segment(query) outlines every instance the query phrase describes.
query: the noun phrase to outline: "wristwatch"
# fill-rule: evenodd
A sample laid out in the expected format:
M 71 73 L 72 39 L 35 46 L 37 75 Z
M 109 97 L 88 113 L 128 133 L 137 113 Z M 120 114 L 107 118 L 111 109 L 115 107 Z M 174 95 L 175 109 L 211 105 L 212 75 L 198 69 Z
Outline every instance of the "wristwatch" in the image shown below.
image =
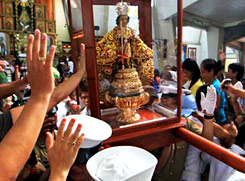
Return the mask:
M 214 115 L 209 115 L 211 116 L 207 115 L 204 115 L 204 118 L 207 119 L 213 119 L 214 117 Z

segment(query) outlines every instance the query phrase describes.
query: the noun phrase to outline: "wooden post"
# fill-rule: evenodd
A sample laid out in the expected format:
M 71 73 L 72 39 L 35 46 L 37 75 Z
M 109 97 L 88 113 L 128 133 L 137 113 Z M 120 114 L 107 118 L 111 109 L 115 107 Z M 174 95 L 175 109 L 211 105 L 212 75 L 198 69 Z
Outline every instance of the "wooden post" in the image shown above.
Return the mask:
M 178 28 L 177 47 L 177 67 L 178 71 L 177 71 L 178 89 L 178 104 L 177 109 L 178 109 L 177 113 L 177 117 L 180 119 L 181 118 L 182 102 L 182 34 L 183 16 L 183 4 L 182 0 L 178 0 Z
M 95 47 L 94 23 L 93 18 L 93 13 L 92 0 L 81 0 L 83 21 L 84 39 L 86 48 L 85 53 L 86 51 L 86 65 L 88 81 L 89 95 L 90 100 L 91 116 L 95 117 L 100 119 L 101 118 L 99 102 L 99 89 L 98 80 L 97 65 Z
M 73 38 L 73 31 L 74 31 L 72 19 L 71 4 L 70 0 L 68 0 L 68 10 L 69 26 L 69 32 L 70 36 L 71 44 L 72 59 L 74 64 L 74 71 L 77 72 L 79 68 L 78 67 L 78 63 L 76 55 L 77 48 L 76 47 L 76 43 L 74 39 Z M 77 104 L 78 106 L 80 103 L 80 98 L 79 100 L 80 95 L 80 91 L 79 84 L 77 88 L 76 88 Z

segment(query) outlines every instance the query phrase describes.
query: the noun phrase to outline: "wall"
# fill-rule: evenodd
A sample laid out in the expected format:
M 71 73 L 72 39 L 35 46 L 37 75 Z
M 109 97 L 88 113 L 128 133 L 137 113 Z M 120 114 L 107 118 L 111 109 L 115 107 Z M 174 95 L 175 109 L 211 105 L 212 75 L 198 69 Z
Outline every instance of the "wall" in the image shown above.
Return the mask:
M 207 31 L 202 29 L 190 27 L 183 27 L 183 43 L 187 44 L 187 51 L 189 47 L 190 48 L 196 48 L 196 60 L 199 65 L 200 65 L 201 61 L 207 58 L 208 58 L 208 46 Z
M 208 58 L 208 46 L 207 35 L 207 31 L 205 30 L 202 31 L 201 40 L 201 45 L 202 45 L 200 49 L 200 59 L 198 61 L 199 66 L 201 62 L 201 61 L 207 58 Z
M 218 55 L 218 51 L 219 37 L 219 29 L 214 27 L 210 27 L 208 30 L 207 39 L 208 37 L 208 57 L 217 60 Z
M 197 49 L 196 58 L 197 58 L 197 62 L 200 66 L 201 61 L 207 58 L 212 58 L 216 60 L 218 59 L 218 51 L 221 47 L 221 43 L 219 42 L 222 42 L 223 38 L 222 30 L 218 29 L 220 28 L 210 27 L 209 26 L 208 31 L 199 29 L 198 28 L 188 27 L 183 27 L 183 43 L 186 43 L 188 46 L 188 48 L 192 47 Z M 199 33 L 197 32 L 198 30 L 199 32 Z M 200 33 L 201 31 L 201 35 Z
M 93 7 L 94 15 L 94 24 L 95 26 L 99 26 L 99 30 L 95 30 L 95 36 L 103 36 L 108 32 L 109 12 L 109 6 L 98 5 L 94 5 Z
M 65 26 L 66 24 L 65 16 L 63 8 L 63 5 L 61 0 L 57 1 L 55 1 L 56 8 L 55 12 L 56 20 L 56 33 L 58 34 L 57 39 L 59 41 L 70 42 L 69 32 L 68 30 L 68 26 Z

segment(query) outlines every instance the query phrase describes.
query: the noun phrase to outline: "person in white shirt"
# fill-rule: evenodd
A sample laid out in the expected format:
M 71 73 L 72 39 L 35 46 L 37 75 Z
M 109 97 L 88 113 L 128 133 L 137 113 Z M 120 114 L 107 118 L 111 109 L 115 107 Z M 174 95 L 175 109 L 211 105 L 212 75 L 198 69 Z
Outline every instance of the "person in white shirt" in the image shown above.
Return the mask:
M 74 72 L 74 64 L 72 60 L 70 59 L 68 62 L 69 69 L 69 73 L 73 74 Z
M 243 90 L 243 86 L 240 80 L 242 79 L 244 72 L 244 67 L 239 63 L 233 63 L 229 65 L 227 74 L 227 78 L 230 78 L 231 79 L 231 83 L 233 84 L 235 88 Z M 244 99 L 240 98 L 238 98 L 238 102 L 243 108 L 243 109 L 245 108 Z M 232 95 L 230 94 L 227 96 L 229 97 Z

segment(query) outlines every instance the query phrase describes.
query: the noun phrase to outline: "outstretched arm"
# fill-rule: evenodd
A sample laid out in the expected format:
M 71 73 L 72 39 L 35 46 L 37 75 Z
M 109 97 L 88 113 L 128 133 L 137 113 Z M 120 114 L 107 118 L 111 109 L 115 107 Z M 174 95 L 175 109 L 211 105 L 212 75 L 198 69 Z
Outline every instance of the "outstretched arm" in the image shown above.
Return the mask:
M 22 79 L 22 80 L 20 79 L 10 83 L 5 84 L 1 84 L 0 87 L 0 99 L 6 98 L 7 97 L 13 94 L 18 92 L 22 89 L 23 89 L 26 84 L 27 86 L 27 82 L 26 78 Z
M 78 85 L 83 77 L 85 76 L 86 72 L 85 50 L 85 45 L 83 44 L 81 44 L 81 59 L 79 65 L 79 70 L 67 80 L 56 87 L 53 92 L 49 103 L 48 110 L 49 110 L 55 106 L 57 104 L 68 96 Z M 15 123 L 24 107 L 25 106 L 20 106 L 22 107 L 18 107 L 11 110 L 12 120 L 13 118 L 13 123 Z
M 79 63 L 79 70 L 67 80 L 62 83 L 55 88 L 50 100 L 50 102 L 48 108 L 49 109 L 51 109 L 53 107 L 68 96 L 79 84 L 82 78 L 85 76 L 86 72 L 86 68 L 85 53 L 85 45 L 83 44 L 81 44 L 81 59 Z
M 0 177 L 5 180 L 11 180 L 15 179 L 25 164 L 30 155 L 33 148 L 35 144 L 42 126 L 47 109 L 50 98 L 53 91 L 54 85 L 54 80 L 51 69 L 55 51 L 55 47 L 53 45 L 49 54 L 45 60 L 41 60 L 41 57 L 46 57 L 47 37 L 46 33 L 41 35 L 40 30 L 35 30 L 35 38 L 33 35 L 29 35 L 28 43 L 27 58 L 29 80 L 32 90 L 31 96 L 21 114 L 16 122 L 6 135 L 0 144 Z
M 237 97 L 241 97 L 241 98 L 245 99 L 245 90 L 236 88 L 237 87 L 233 87 L 235 86 L 231 84 L 227 85 L 225 83 L 226 79 L 224 80 L 223 80 L 220 86 L 221 91 L 223 91 L 227 92 L 229 94 L 233 94 L 237 96 Z M 223 87 L 224 85 L 226 88 L 224 91 Z
M 213 135 L 217 137 L 226 148 L 230 148 L 235 141 L 235 138 L 236 136 L 232 134 L 227 130 L 221 126 L 214 122 L 210 120 L 205 120 L 204 117 L 196 112 L 192 114 L 192 115 L 200 120 L 204 125 L 204 129 L 202 133 L 202 136 L 207 138 L 207 135 L 212 135 L 206 132 L 205 131 L 205 130 L 209 132 L 209 126 L 213 127 Z M 233 125 L 231 125 L 229 129 L 233 127 Z M 211 125 L 212 124 L 214 125 Z

